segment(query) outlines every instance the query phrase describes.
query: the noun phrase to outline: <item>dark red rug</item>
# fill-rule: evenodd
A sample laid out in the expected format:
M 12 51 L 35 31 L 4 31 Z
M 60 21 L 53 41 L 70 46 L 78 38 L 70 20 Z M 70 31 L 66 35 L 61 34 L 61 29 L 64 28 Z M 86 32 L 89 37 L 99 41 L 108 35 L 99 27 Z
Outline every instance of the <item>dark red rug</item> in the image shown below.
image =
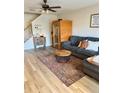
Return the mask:
M 80 79 L 84 76 L 86 75 L 83 73 L 82 67 L 83 68 L 82 64 L 82 60 L 73 56 L 72 55 L 70 61 L 65 63 L 63 62 L 61 63 L 56 61 L 56 59 L 54 55 L 52 54 L 47 53 L 47 51 L 44 51 L 44 53 L 39 53 L 37 56 L 43 64 L 45 64 L 58 78 L 67 86 L 69 86 L 75 82 Z

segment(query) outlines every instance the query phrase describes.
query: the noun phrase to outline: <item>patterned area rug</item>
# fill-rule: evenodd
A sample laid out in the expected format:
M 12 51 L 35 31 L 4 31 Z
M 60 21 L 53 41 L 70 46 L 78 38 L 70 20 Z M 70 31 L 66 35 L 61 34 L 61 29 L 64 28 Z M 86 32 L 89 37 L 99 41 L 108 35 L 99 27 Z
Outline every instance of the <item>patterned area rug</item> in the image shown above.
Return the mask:
M 65 62 L 57 62 L 55 56 L 51 53 L 50 55 L 47 51 L 43 51 L 43 53 L 39 53 L 37 56 L 39 60 L 40 58 L 40 61 L 44 64 L 58 77 L 67 87 L 74 83 L 75 82 L 80 79 L 84 76 L 86 75 L 83 73 L 82 67 L 83 68 L 82 64 L 82 60 L 73 56 L 69 57 L 71 58 L 69 62 L 63 63 Z

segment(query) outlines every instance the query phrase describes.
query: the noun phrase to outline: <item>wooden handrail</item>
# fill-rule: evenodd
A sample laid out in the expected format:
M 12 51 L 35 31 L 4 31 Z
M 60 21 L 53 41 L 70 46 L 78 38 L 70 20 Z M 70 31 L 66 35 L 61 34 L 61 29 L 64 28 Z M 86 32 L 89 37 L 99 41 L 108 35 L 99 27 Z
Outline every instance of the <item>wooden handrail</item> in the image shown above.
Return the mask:
M 26 30 L 29 26 L 33 25 L 30 23 L 33 21 L 40 16 L 40 15 L 36 17 L 35 16 L 32 20 L 28 21 L 30 22 L 28 26 L 25 28 L 23 29 Z
M 25 29 L 24 27 L 24 31 L 29 27 L 33 24 L 29 24 Z
M 33 36 L 32 27 L 32 23 L 30 23 L 38 17 L 40 16 L 38 16 L 36 17 L 31 20 L 30 19 L 29 25 L 25 28 L 24 27 L 24 31 L 28 31 L 26 29 L 29 29 L 27 28 L 31 27 L 31 30 L 29 34 L 28 39 L 27 37 L 24 41 L 24 43 L 28 40 Z

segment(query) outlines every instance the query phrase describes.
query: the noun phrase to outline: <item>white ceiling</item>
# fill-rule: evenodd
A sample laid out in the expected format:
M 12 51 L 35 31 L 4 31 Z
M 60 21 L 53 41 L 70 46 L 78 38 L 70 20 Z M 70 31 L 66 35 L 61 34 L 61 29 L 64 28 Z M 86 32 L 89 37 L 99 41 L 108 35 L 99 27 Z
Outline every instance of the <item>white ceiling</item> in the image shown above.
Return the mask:
M 48 0 L 48 2 L 47 3 L 52 6 L 59 6 L 63 7 L 60 9 L 56 9 L 57 13 L 62 13 L 75 10 L 86 7 L 92 5 L 93 5 L 99 2 L 99 0 Z M 24 0 L 24 5 L 25 9 L 24 7 L 25 11 L 24 9 L 25 12 L 40 13 L 39 10 L 36 9 L 41 8 L 41 2 L 42 4 L 43 0 Z M 31 9 L 35 9 L 35 11 L 31 11 Z

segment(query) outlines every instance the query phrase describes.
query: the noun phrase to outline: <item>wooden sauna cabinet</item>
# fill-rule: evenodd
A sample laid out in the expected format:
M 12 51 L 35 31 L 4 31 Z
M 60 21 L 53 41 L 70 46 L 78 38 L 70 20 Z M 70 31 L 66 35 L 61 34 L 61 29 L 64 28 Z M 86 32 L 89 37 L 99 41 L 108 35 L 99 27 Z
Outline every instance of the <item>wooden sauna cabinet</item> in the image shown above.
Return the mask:
M 51 33 L 52 41 L 52 47 L 59 49 L 61 49 L 61 42 L 66 41 L 68 41 L 69 38 L 72 34 L 72 21 L 68 20 L 56 20 L 52 22 L 52 29 Z

